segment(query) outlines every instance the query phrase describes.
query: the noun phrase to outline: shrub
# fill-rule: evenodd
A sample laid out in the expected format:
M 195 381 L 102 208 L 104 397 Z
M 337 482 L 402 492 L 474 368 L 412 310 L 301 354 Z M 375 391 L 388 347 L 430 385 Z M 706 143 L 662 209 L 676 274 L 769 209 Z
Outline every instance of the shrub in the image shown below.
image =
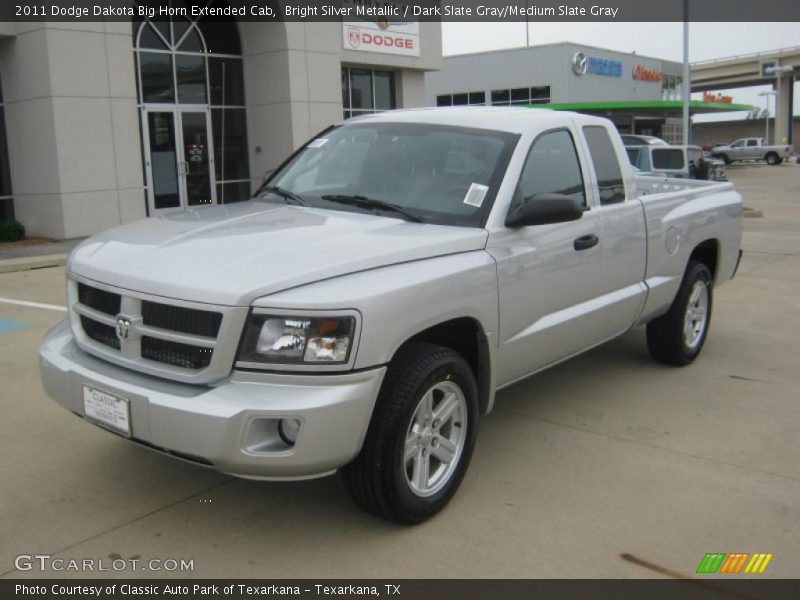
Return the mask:
M 0 219 L 0 242 L 12 242 L 24 239 L 25 235 L 25 228 L 20 222 L 10 219 Z

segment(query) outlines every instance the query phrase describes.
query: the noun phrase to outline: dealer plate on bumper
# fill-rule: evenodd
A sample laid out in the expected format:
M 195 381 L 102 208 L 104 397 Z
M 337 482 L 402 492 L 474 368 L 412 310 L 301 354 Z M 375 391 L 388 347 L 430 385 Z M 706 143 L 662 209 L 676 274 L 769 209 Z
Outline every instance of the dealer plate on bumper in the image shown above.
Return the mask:
M 83 386 L 84 414 L 85 418 L 95 424 L 127 437 L 131 437 L 129 400 L 108 393 L 85 385 Z

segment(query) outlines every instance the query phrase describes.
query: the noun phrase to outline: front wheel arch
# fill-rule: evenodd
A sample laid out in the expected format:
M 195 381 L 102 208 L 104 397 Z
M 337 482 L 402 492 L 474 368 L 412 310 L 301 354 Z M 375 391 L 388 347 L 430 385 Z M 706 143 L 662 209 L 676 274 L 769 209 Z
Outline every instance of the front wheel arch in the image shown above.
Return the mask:
M 400 343 L 392 355 L 392 361 L 408 344 L 421 343 L 428 343 L 443 346 L 453 350 L 463 357 L 472 370 L 478 387 L 480 414 L 485 414 L 491 410 L 494 397 L 493 363 L 494 359 L 489 340 L 483 326 L 476 318 L 464 316 L 446 319 L 415 333 Z

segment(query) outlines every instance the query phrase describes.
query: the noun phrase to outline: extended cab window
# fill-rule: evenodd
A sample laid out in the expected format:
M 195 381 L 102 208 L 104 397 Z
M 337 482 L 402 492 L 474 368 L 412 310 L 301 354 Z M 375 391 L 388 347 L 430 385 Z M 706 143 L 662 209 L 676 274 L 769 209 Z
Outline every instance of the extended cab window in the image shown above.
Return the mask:
M 758 140 L 754 139 L 750 139 L 748 140 L 747 141 L 747 146 L 750 147 L 758 146 Z
M 598 182 L 598 186 L 601 204 L 610 204 L 625 201 L 625 190 L 621 170 L 613 144 L 605 128 L 598 126 L 587 126 L 582 129 L 589 148 L 592 161 Z
M 564 129 L 543 134 L 536 139 L 528 155 L 520 177 L 519 187 L 522 197 L 526 200 L 535 200 L 536 195 L 547 194 L 560 194 L 570 196 L 579 200 L 581 204 L 586 205 L 585 190 L 579 162 L 572 136 Z

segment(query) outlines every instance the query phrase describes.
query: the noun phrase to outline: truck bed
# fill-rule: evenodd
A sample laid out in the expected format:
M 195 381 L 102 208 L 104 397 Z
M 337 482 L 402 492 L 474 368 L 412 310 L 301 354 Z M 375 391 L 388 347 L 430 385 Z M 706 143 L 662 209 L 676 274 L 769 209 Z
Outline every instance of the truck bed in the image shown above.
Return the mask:
M 637 175 L 635 181 L 640 201 L 643 207 L 647 229 L 648 245 L 645 281 L 648 287 L 648 295 L 639 322 L 643 323 L 665 311 L 677 291 L 692 249 L 705 242 L 709 252 L 716 252 L 719 262 L 714 277 L 716 287 L 731 278 L 735 270 L 741 239 L 741 223 L 742 199 L 730 182 L 718 182 Z

